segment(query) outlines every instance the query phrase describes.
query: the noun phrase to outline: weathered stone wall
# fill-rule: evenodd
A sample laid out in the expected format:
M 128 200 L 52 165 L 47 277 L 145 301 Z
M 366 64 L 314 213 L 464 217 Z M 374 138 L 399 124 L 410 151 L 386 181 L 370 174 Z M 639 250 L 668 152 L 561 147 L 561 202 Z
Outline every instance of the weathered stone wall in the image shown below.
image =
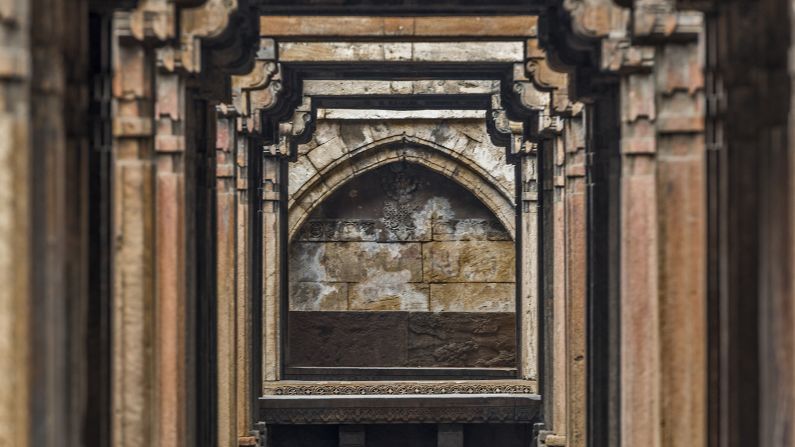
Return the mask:
M 464 188 L 442 175 L 410 163 L 398 162 L 389 164 L 353 178 L 314 210 L 291 244 L 288 336 L 292 363 L 301 366 L 515 366 L 515 247 L 511 236 L 490 211 Z M 351 349 L 349 343 L 366 344 Z M 369 336 L 352 335 L 362 331 Z

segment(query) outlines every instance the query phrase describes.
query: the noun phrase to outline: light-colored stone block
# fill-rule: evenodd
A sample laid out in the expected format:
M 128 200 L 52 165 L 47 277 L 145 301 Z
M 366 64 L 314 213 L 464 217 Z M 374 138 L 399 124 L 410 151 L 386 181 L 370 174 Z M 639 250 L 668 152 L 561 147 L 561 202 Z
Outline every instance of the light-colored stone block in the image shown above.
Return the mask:
M 429 311 L 429 290 L 428 285 L 420 283 L 410 283 L 411 275 L 407 270 L 396 272 L 385 272 L 368 278 L 364 282 L 350 285 L 350 310 L 360 310 Z
M 463 42 L 365 42 L 337 41 L 335 42 L 279 42 L 280 61 L 289 62 L 313 61 L 320 62 L 364 62 L 368 61 L 397 62 L 413 61 L 420 62 L 512 62 L 524 60 L 524 41 L 485 41 Z
M 430 287 L 430 311 L 435 312 L 515 312 L 516 306 L 515 283 L 432 283 Z
M 346 148 L 337 138 L 320 145 L 308 152 L 307 156 L 316 169 L 320 170 L 341 158 L 345 156 Z
M 291 163 L 288 170 L 289 185 L 288 190 L 290 195 L 294 194 L 297 191 L 308 181 L 317 174 L 317 172 L 308 157 L 299 157 L 295 163 Z

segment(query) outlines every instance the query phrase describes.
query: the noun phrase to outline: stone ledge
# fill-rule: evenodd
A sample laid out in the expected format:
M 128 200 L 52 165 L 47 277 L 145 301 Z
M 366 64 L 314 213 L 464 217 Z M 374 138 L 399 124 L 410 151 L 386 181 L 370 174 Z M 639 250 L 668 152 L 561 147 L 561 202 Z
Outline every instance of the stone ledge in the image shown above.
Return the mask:
M 352 423 L 531 423 L 536 420 L 541 406 L 541 397 L 535 394 L 474 394 L 470 395 L 439 395 L 427 396 L 405 395 L 325 396 L 265 396 L 260 398 L 260 421 L 269 424 L 329 424 Z

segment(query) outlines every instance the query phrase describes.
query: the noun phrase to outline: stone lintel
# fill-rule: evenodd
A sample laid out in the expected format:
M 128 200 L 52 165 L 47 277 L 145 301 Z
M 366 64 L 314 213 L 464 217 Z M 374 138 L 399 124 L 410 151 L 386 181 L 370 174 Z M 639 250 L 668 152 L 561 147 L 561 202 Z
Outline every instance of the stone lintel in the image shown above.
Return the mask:
M 441 94 L 494 94 L 500 92 L 500 81 L 494 80 L 425 79 L 421 80 L 358 80 L 354 79 L 338 80 L 322 80 L 308 79 L 303 81 L 303 94 L 307 96 L 326 95 L 390 95 Z
M 482 41 L 460 42 L 366 42 L 344 41 L 322 42 L 289 42 L 279 42 L 280 62 L 430 62 L 465 63 L 469 64 L 481 62 L 486 63 L 512 63 L 525 60 L 525 43 L 521 41 Z
M 412 37 L 459 37 L 463 38 L 484 37 L 532 37 L 537 35 L 537 16 L 526 15 L 516 16 L 445 16 L 423 17 L 384 17 L 362 16 L 261 16 L 260 21 L 260 35 L 276 37 L 397 37 L 403 38 Z
M 349 120 L 389 120 L 412 119 L 485 119 L 486 115 L 486 110 L 383 110 L 361 109 L 327 109 L 318 109 L 317 114 L 318 119 Z

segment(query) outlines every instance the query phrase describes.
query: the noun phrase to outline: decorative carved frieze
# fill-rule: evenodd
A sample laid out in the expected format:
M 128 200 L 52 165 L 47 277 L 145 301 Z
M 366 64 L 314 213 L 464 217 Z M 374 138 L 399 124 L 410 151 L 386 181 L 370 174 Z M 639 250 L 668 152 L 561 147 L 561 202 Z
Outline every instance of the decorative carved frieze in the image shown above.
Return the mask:
M 489 394 L 537 394 L 537 382 L 516 380 L 504 381 L 480 381 L 471 381 L 395 382 L 312 382 L 305 383 L 289 382 L 265 383 L 264 395 L 297 395 L 319 396 L 338 395 L 381 395 L 385 396 L 408 395 L 466 395 Z

